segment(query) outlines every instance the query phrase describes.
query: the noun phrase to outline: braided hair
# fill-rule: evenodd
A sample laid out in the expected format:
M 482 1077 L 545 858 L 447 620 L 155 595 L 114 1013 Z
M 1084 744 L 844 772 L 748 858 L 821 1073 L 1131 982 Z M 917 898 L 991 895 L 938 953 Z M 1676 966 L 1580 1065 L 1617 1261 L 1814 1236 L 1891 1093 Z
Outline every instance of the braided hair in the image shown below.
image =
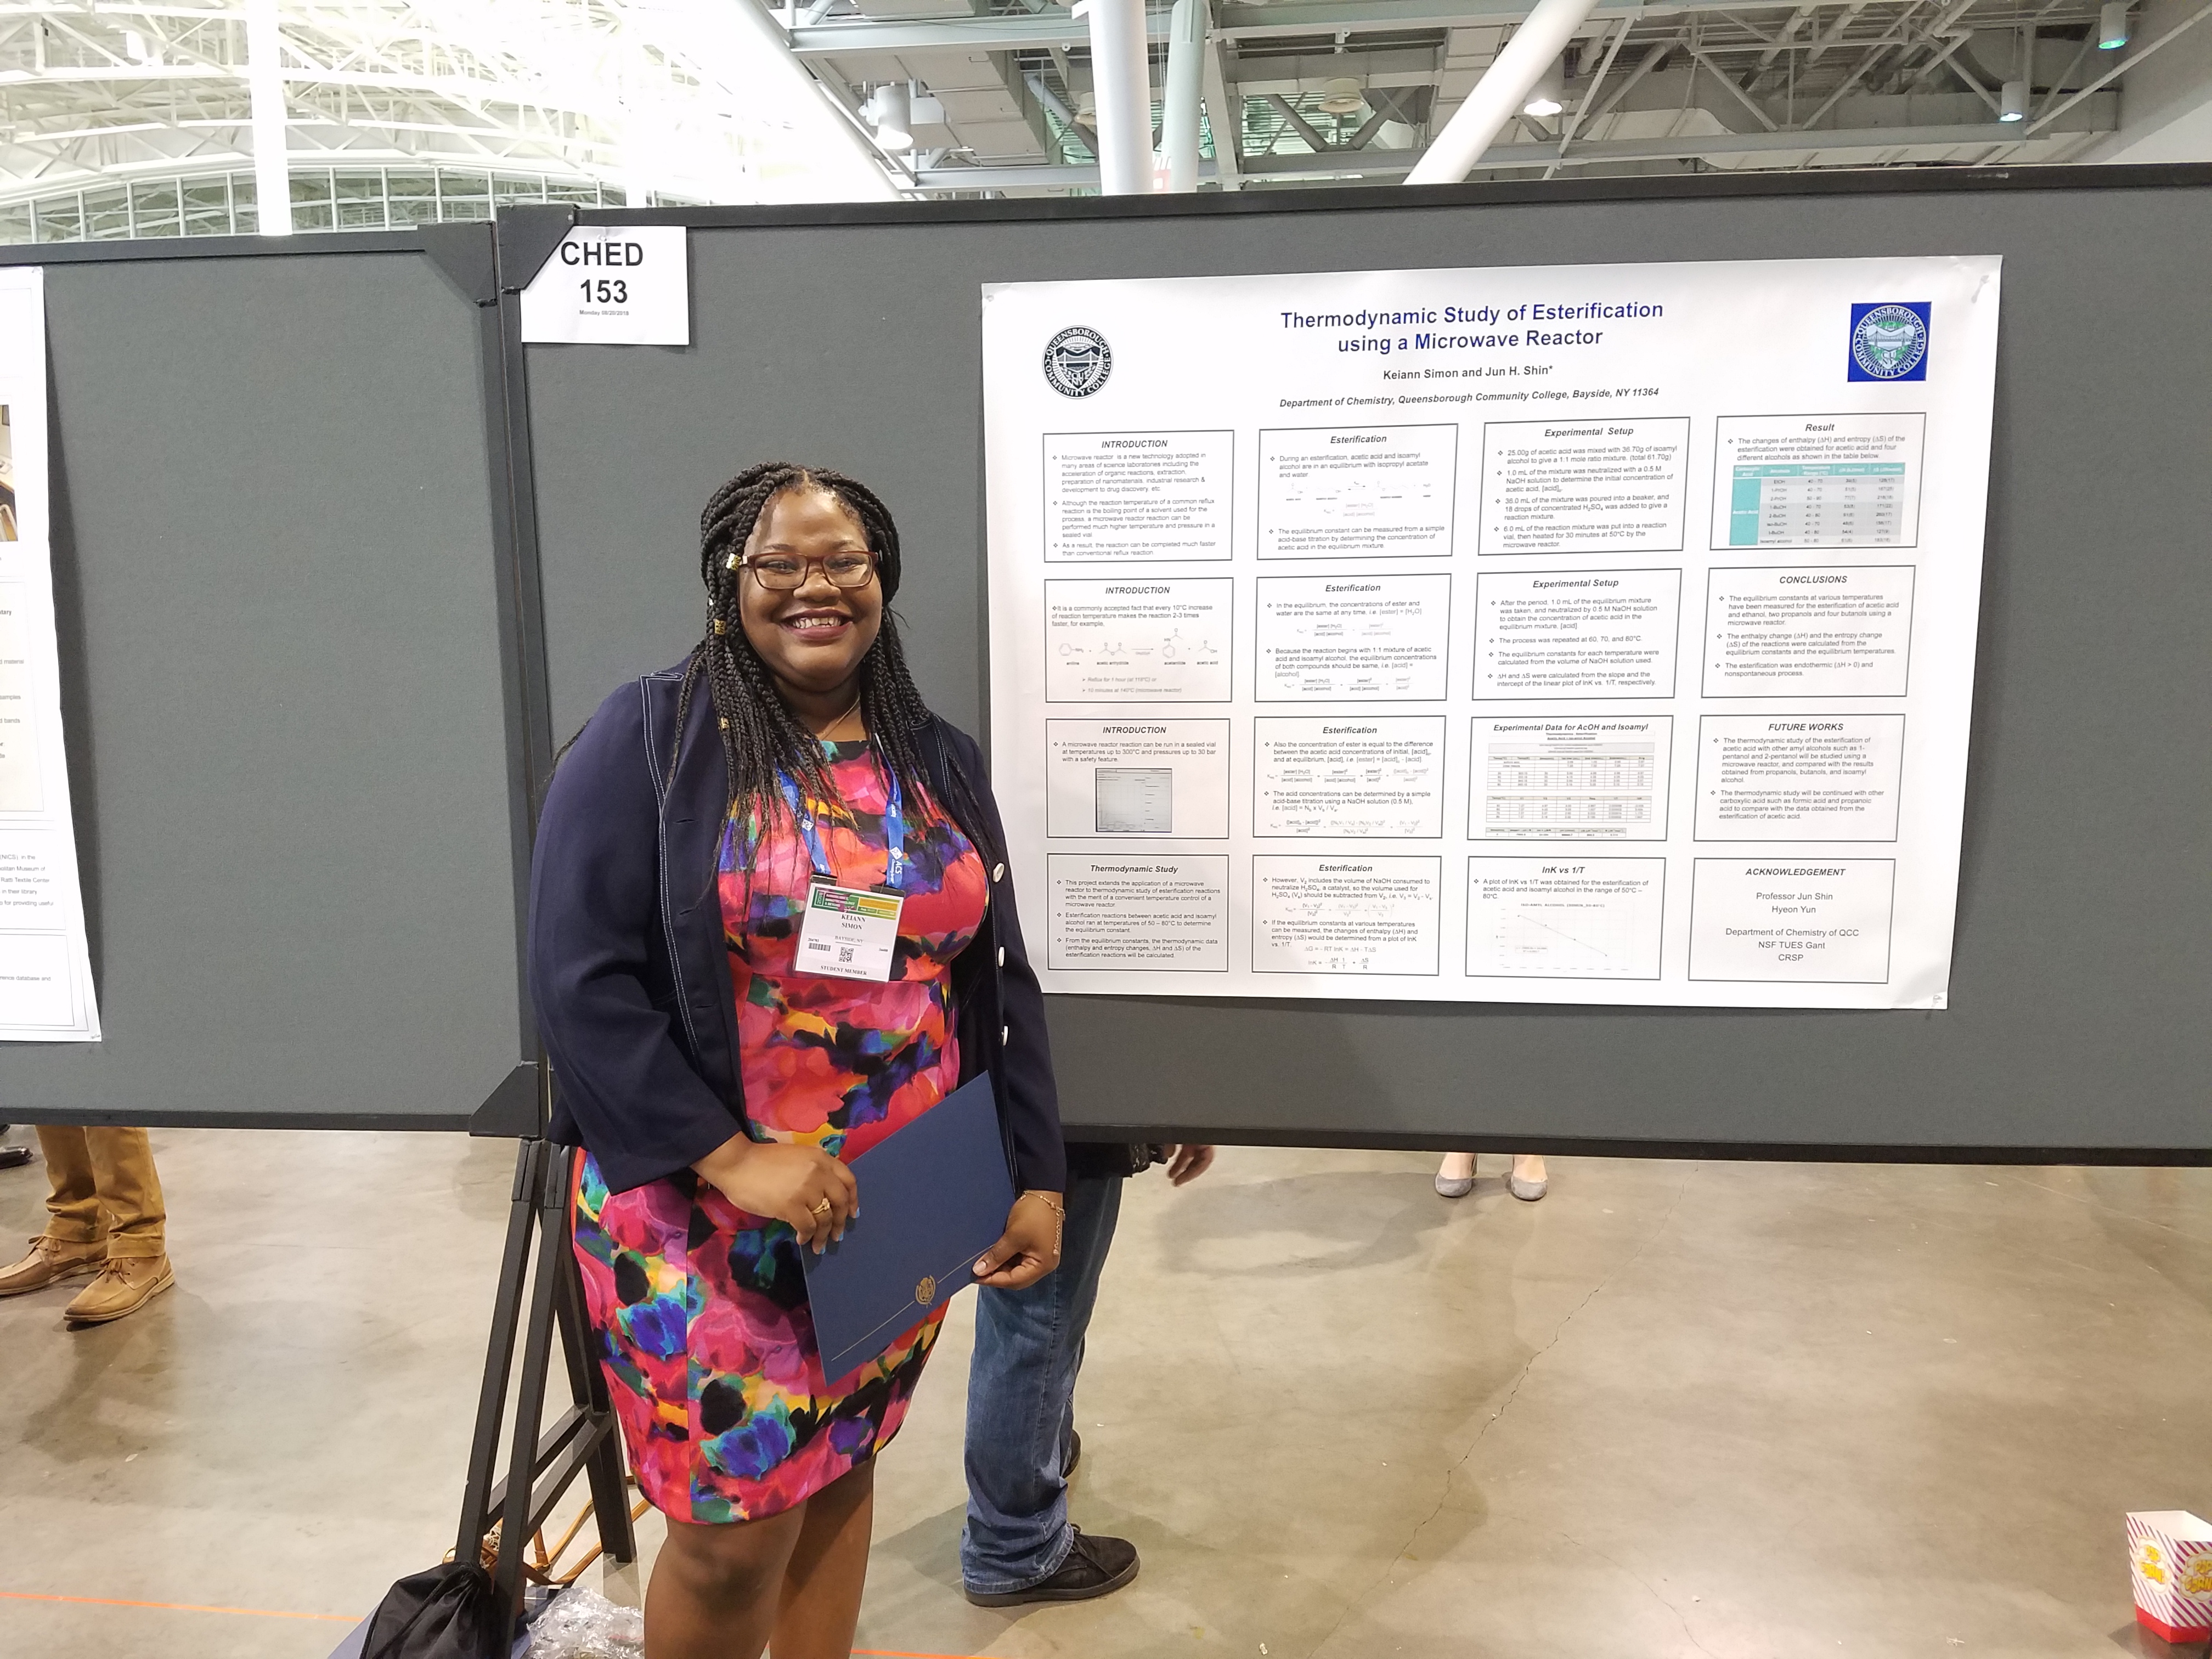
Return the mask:
M 739 607 L 744 570 L 737 561 L 770 501 L 788 489 L 821 489 L 836 497 L 856 519 L 875 557 L 884 603 L 878 635 L 859 664 L 860 705 L 879 768 L 887 769 L 911 799 L 926 799 L 917 737 L 933 716 L 911 679 L 890 605 L 902 578 L 899 536 L 890 512 L 876 495 L 855 480 L 828 469 L 770 461 L 748 468 L 718 489 L 702 514 L 701 574 L 709 598 L 708 629 L 688 661 L 681 686 L 676 727 L 678 747 L 696 686 L 704 680 L 718 718 L 728 779 L 726 810 L 765 823 L 784 809 L 777 778 L 781 771 L 814 799 L 830 804 L 839 799 L 819 743 L 783 702 L 770 672 L 744 631 Z

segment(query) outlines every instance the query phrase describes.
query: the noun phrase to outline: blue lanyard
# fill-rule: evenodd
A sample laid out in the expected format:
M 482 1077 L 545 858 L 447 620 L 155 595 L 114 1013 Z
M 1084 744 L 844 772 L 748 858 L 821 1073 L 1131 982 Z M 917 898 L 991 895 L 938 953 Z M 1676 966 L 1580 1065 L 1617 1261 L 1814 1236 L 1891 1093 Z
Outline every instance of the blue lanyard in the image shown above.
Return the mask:
M 888 847 L 884 890 L 895 891 L 902 890 L 906 861 L 903 848 L 905 836 L 902 792 L 896 770 L 887 766 L 882 769 L 887 788 L 887 802 L 883 821 Z M 837 880 L 819 835 L 816 816 L 801 798 L 796 784 L 779 769 L 777 783 L 808 849 L 812 868 L 817 877 L 835 885 Z

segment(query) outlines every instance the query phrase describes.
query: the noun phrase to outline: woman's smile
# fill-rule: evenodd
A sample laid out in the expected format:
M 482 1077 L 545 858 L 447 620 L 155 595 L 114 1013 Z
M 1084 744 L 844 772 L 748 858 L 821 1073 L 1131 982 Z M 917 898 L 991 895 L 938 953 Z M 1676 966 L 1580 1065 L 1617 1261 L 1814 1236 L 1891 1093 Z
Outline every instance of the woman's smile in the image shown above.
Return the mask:
M 807 643 L 817 643 L 840 638 L 851 628 L 854 620 L 848 612 L 838 609 L 807 607 L 786 613 L 776 618 L 777 626 Z

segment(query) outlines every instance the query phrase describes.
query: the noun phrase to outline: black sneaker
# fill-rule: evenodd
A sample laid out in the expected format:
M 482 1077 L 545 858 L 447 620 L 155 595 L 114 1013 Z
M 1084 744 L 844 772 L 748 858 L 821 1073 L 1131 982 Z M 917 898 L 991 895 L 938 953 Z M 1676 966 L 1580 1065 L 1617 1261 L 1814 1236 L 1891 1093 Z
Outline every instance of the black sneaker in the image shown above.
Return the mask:
M 1034 1602 L 1074 1601 L 1103 1596 L 1127 1584 L 1137 1574 L 1139 1564 L 1137 1548 L 1126 1540 L 1101 1535 L 1088 1535 L 1073 1528 L 1070 1550 L 1061 1567 L 1049 1577 L 1024 1589 L 986 1594 L 969 1588 L 964 1591 L 969 1602 L 981 1607 L 1006 1607 Z
M 1072 1477 L 1080 1462 L 1082 1448 L 1079 1432 L 1071 1430 L 1071 1439 L 1060 1473 L 1064 1482 Z

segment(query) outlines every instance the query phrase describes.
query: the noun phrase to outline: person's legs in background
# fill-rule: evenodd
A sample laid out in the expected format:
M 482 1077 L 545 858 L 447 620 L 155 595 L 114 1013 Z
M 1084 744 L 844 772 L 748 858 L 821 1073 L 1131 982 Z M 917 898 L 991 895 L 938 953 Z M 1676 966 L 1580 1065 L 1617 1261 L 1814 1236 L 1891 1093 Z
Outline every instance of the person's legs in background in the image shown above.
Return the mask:
M 65 1318 L 78 1323 L 105 1322 L 133 1311 L 173 1282 L 165 1250 L 165 1206 L 145 1129 L 112 1127 L 40 1126 L 36 1132 L 50 1172 L 49 1221 L 27 1256 L 0 1273 L 0 1296 L 21 1293 L 89 1273 L 98 1275 L 64 1310 Z
M 165 1248 L 166 1209 L 147 1132 L 142 1128 L 99 1127 L 84 1130 L 106 1235 L 106 1260 L 99 1277 L 66 1306 L 64 1317 L 81 1323 L 103 1322 L 131 1313 L 174 1282 Z
M 1006 1605 L 1025 1601 L 1087 1599 L 1120 1587 L 1137 1571 L 1136 1551 L 1124 1540 L 1080 1534 L 1067 1520 L 1066 1471 L 1073 1461 L 1073 1392 L 1099 1280 L 1118 1217 L 1123 1176 L 1075 1174 L 1068 1181 L 1060 1266 L 1036 1284 L 1019 1291 L 986 1289 L 979 1293 L 968 1402 L 965 1462 L 970 1498 L 960 1547 L 963 1583 L 969 1599 L 981 1605 Z
M 1532 1202 L 1542 1198 L 1547 1189 L 1547 1172 L 1542 1154 L 1515 1154 L 1507 1185 L 1516 1198 Z M 1474 1186 L 1475 1154 L 1469 1152 L 1449 1152 L 1444 1154 L 1434 1182 L 1439 1195 L 1454 1199 L 1465 1196 Z
M 66 1279 L 98 1274 L 106 1261 L 106 1228 L 100 1212 L 87 1131 L 76 1126 L 39 1126 L 36 1131 L 49 1177 L 48 1220 L 42 1234 L 33 1241 L 30 1254 L 0 1272 L 0 1296 L 27 1293 Z

